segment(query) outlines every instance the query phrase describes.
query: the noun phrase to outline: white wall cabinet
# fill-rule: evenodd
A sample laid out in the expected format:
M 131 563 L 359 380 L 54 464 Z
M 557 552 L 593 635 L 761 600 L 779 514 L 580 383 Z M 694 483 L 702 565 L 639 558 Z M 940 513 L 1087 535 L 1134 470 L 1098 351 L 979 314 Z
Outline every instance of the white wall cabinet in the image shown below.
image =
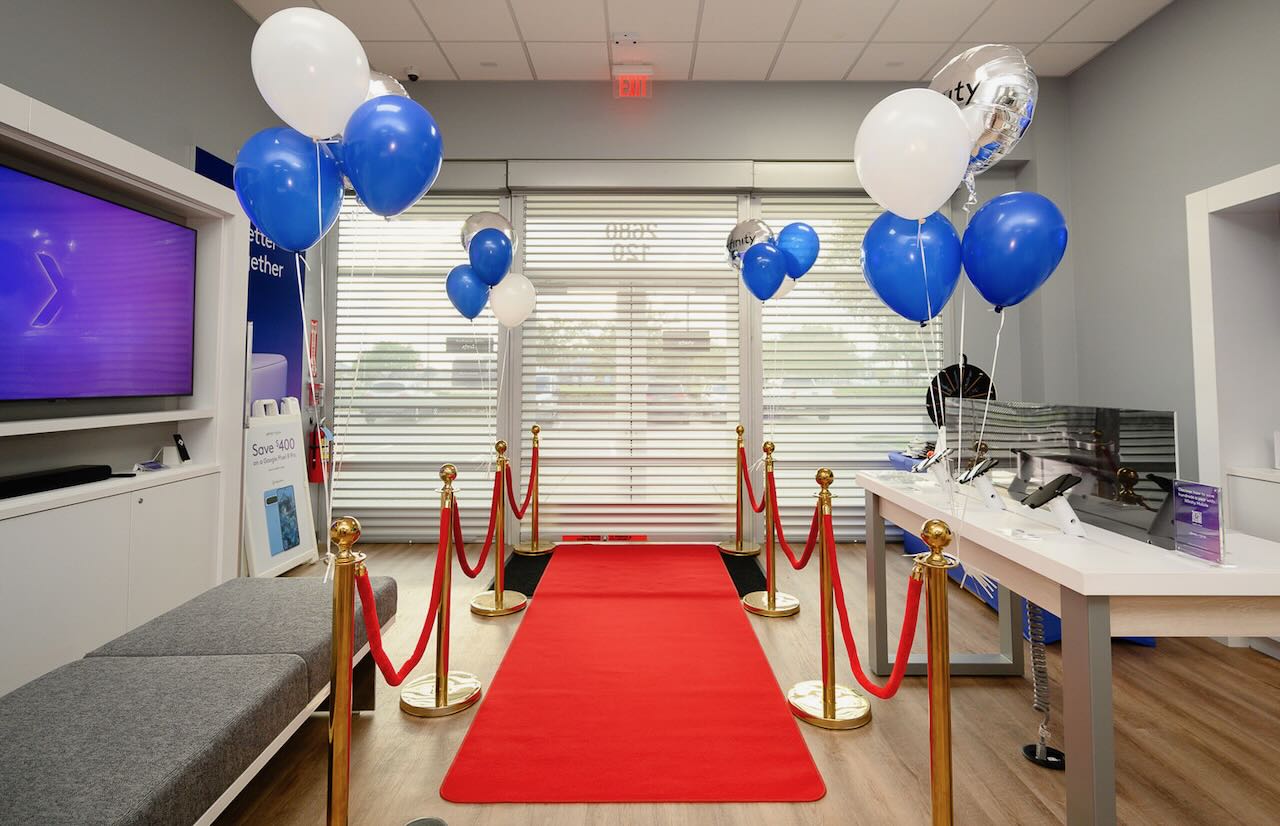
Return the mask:
M 0 694 L 70 661 L 216 585 L 218 564 L 216 522 L 219 473 L 213 473 L 0 520 L 0 556 L 6 574 L 0 578 L 0 621 L 7 632 L 0 637 Z

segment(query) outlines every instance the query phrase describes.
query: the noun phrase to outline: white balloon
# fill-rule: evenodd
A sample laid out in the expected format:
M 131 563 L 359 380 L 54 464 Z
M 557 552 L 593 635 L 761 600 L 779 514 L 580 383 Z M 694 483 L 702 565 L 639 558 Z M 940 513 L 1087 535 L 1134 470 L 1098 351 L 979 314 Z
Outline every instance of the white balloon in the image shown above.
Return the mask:
M 787 277 L 771 298 L 771 300 L 777 300 L 789 294 L 796 286 L 797 280 L 790 277 Z
M 522 324 L 534 310 L 536 302 L 536 291 L 529 279 L 521 273 L 509 273 L 490 291 L 490 306 L 495 316 L 504 327 L 513 328 Z
M 913 88 L 894 93 L 878 103 L 865 117 L 855 138 L 854 159 L 860 182 L 871 197 L 886 209 L 903 218 L 918 219 L 927 217 L 944 205 L 960 184 L 968 166 L 971 143 L 970 130 L 957 105 L 939 93 L 925 88 Z
M 288 8 L 273 14 L 258 29 L 251 48 L 251 62 L 254 79 L 266 103 L 289 126 L 315 139 L 325 139 L 341 133 L 349 117 L 366 98 L 370 84 L 370 72 L 366 55 L 357 37 L 337 18 L 315 8 Z

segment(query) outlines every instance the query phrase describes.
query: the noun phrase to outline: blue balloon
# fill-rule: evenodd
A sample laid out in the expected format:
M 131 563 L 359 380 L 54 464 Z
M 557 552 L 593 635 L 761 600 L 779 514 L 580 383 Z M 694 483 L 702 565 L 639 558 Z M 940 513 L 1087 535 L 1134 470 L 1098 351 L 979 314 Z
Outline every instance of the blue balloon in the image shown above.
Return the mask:
M 238 154 L 233 175 L 234 188 L 244 210 L 254 225 L 276 244 L 289 251 L 300 252 L 312 247 L 331 228 L 338 218 L 342 197 L 342 176 L 337 163 L 310 138 L 286 126 L 261 130 L 247 141 Z
M 434 120 L 427 110 L 411 99 L 394 95 L 386 95 L 366 101 L 357 108 L 348 120 L 339 152 L 343 169 L 360 199 L 373 213 L 389 217 L 399 214 L 417 202 L 430 188 L 439 174 L 443 156 L 442 138 Z
M 1046 281 L 1060 263 L 1067 246 L 1068 232 L 1064 216 L 1051 200 L 1035 192 L 1012 192 L 994 198 L 975 212 L 964 234 L 963 247 L 963 263 L 970 280 L 981 295 L 998 309 L 1018 304 L 1029 296 Z
M 961 242 L 952 224 L 937 211 L 921 222 L 884 212 L 867 230 L 862 243 L 864 277 L 874 293 L 892 310 L 911 321 L 924 323 L 939 314 L 955 290 L 961 270 Z
M 476 276 L 488 286 L 496 286 L 505 276 L 509 270 L 512 261 L 513 251 L 510 240 L 501 230 L 492 227 L 481 230 L 473 236 L 468 247 L 468 252 L 471 268 Z
M 814 229 L 806 223 L 796 222 L 784 227 L 778 235 L 777 246 L 784 254 L 788 276 L 797 279 L 809 271 L 816 261 L 820 247 L 819 237 Z
M 777 246 L 768 242 L 761 242 L 753 245 L 743 254 L 741 272 L 743 280 L 750 291 L 762 302 L 771 298 L 782 284 L 787 274 L 785 256 Z
M 447 294 L 454 307 L 466 318 L 473 319 L 479 315 L 487 303 L 490 289 L 472 270 L 469 265 L 460 265 L 453 268 L 447 276 L 445 285 Z

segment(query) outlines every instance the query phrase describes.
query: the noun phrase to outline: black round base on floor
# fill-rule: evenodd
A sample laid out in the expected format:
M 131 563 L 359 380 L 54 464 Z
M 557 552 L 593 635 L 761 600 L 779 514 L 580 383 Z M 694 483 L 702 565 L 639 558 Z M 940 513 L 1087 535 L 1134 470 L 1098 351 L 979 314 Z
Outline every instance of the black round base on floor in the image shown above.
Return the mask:
M 417 818 L 405 825 L 407 826 L 447 826 L 447 822 L 442 819 L 433 817 L 427 817 L 423 818 Z
M 1026 759 L 1042 767 L 1054 770 L 1065 770 L 1065 756 L 1062 751 L 1051 747 L 1046 747 L 1046 755 L 1044 759 L 1040 759 L 1037 755 L 1037 744 L 1027 744 L 1022 750 Z

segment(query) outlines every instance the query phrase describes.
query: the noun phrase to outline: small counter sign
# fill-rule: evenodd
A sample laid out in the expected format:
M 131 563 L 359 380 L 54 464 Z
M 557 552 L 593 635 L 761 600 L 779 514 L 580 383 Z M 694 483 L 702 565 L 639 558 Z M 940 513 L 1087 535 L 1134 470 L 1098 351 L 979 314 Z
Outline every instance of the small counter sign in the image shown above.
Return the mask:
M 1176 550 L 1219 564 L 1223 563 L 1224 559 L 1221 531 L 1220 508 L 1220 489 L 1213 486 L 1179 480 L 1175 480 L 1172 494 L 1175 499 L 1174 524 L 1174 537 Z

